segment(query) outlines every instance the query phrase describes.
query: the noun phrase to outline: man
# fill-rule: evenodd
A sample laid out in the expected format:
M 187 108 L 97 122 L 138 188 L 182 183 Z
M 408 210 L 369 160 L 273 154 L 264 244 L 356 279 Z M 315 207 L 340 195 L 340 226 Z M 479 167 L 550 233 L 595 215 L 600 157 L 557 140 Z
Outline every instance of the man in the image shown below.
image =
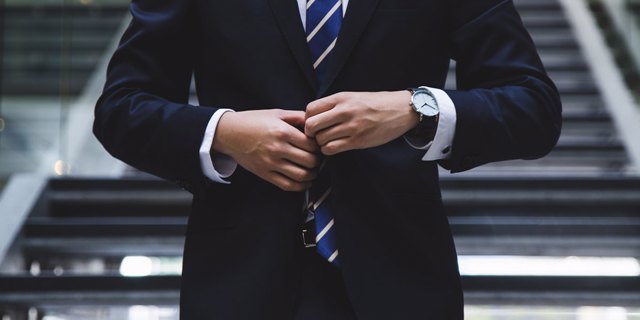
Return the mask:
M 133 166 L 177 183 L 194 194 L 186 238 L 181 299 L 182 319 L 462 319 L 463 302 L 454 246 L 441 200 L 437 164 L 457 173 L 489 162 L 518 158 L 531 159 L 543 156 L 556 144 L 560 129 L 560 104 L 557 91 L 547 75 L 511 0 L 301 0 L 239 0 L 229 1 L 165 0 L 134 0 L 131 6 L 133 20 L 111 62 L 105 90 L 96 107 L 95 134 L 109 152 Z M 458 90 L 443 90 L 450 59 L 456 59 Z M 193 71 L 200 106 L 187 105 Z

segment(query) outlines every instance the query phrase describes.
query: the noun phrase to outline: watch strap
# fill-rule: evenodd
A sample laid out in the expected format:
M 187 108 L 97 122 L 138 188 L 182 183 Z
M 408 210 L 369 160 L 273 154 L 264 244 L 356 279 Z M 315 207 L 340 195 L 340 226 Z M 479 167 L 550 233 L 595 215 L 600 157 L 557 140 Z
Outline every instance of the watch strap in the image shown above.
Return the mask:
M 419 121 L 417 125 L 406 134 L 416 138 L 425 139 L 425 141 L 430 141 L 434 139 L 436 133 L 439 120 L 439 115 L 435 115 L 437 116 L 426 118 L 428 117 L 423 117 L 422 121 Z

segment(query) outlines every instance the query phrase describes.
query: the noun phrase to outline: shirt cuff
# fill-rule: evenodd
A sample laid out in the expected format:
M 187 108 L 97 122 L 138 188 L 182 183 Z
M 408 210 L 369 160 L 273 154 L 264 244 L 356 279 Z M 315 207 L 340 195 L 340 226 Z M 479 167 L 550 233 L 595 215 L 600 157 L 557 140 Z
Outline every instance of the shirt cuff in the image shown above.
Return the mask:
M 232 158 L 227 155 L 220 153 L 211 154 L 211 147 L 214 139 L 217 126 L 222 115 L 227 112 L 234 112 L 230 109 L 218 109 L 213 115 L 209 121 L 199 150 L 201 169 L 204 175 L 212 181 L 225 184 L 231 183 L 225 179 L 230 177 L 233 174 L 237 167 L 237 162 Z
M 424 87 L 431 91 L 436 99 L 440 110 L 438 123 L 435 138 L 431 141 L 418 141 L 414 138 L 409 138 L 405 135 L 405 141 L 411 146 L 416 149 L 427 151 L 422 160 L 427 161 L 433 161 L 447 159 L 451 156 L 452 147 L 452 143 L 454 139 L 457 117 L 454 103 L 445 91 L 434 88 Z

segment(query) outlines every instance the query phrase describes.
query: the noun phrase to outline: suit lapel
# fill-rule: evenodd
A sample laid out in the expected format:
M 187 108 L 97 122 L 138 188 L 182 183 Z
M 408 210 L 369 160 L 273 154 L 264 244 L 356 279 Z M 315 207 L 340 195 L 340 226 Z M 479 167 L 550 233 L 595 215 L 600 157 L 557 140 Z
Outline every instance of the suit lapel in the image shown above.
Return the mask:
M 318 87 L 318 82 L 315 75 L 311 58 L 306 40 L 306 36 L 301 21 L 296 0 L 269 0 L 269 3 L 281 31 L 286 39 L 290 49 L 311 87 L 316 91 Z
M 329 68 L 324 81 L 320 85 L 318 92 L 318 97 L 322 97 L 336 78 L 343 67 L 350 54 L 364 31 L 376 8 L 379 0 L 349 0 L 349 2 L 337 42 L 332 55 Z M 292 0 L 289 2 L 296 2 Z

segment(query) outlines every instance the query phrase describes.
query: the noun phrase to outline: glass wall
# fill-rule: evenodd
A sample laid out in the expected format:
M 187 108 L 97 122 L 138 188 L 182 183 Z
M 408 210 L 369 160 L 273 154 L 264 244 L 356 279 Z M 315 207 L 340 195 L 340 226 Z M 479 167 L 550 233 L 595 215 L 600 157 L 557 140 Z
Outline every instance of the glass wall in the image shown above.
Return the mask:
M 92 110 L 87 104 L 93 103 L 99 92 L 99 85 L 90 86 L 94 82 L 100 82 L 105 73 L 97 75 L 108 47 L 112 45 L 116 33 L 125 21 L 127 11 L 126 0 L 4 0 L 0 12 L 1 19 L 0 31 L 2 36 L 0 90 L 0 181 L 4 181 L 11 173 L 28 172 L 39 172 L 49 174 L 66 174 L 74 169 L 69 161 L 79 141 L 89 137 L 87 118 L 80 121 L 72 131 L 66 128 L 72 110 L 83 109 L 87 112 Z

